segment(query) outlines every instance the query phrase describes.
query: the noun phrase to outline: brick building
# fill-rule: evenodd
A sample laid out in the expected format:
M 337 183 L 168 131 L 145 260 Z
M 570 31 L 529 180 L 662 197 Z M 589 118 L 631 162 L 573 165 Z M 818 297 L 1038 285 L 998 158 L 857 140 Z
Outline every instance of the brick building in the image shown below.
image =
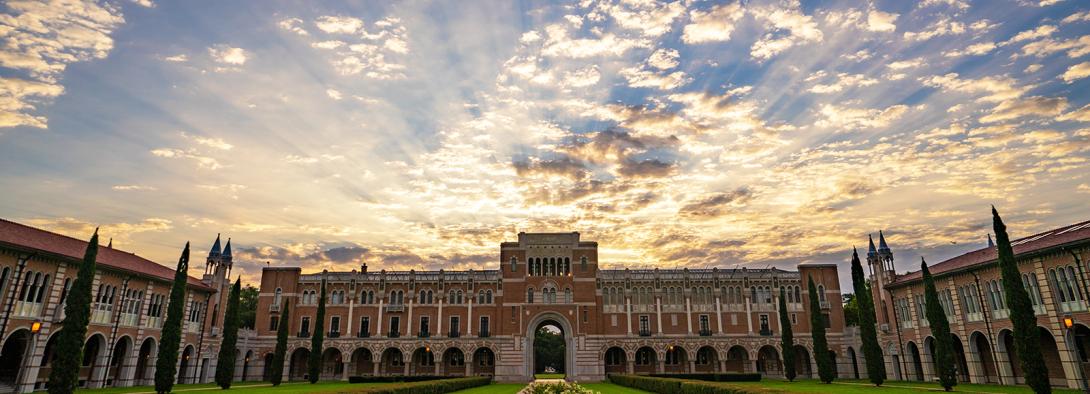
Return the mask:
M 1058 228 L 1012 241 L 1023 285 L 1028 292 L 1036 312 L 1041 347 L 1052 384 L 1058 387 L 1080 388 L 1085 379 L 1090 339 L 1087 280 L 1090 275 L 1086 262 L 1090 254 L 1090 221 Z M 1012 330 L 995 248 L 989 235 L 987 246 L 929 266 L 935 280 L 941 303 L 951 324 L 959 380 L 964 382 L 1014 384 L 1024 383 L 1017 356 L 1014 352 Z M 872 272 L 872 296 L 878 309 L 879 332 L 890 378 L 910 380 L 931 380 L 935 377 L 932 358 L 933 340 L 925 315 L 922 278 L 919 270 L 897 275 L 893 269 L 893 255 L 881 234 L 877 248 L 871 240 L 867 260 Z M 1073 318 L 1074 326 L 1068 330 L 1063 323 L 1064 318 Z

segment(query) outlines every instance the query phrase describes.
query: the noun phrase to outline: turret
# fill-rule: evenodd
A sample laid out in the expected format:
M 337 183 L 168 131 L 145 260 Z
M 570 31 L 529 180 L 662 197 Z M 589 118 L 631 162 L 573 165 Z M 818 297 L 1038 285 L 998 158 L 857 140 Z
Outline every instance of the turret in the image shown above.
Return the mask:
M 217 237 L 208 255 L 208 259 L 212 259 L 213 257 L 217 257 L 221 255 L 221 251 L 220 234 L 217 234 Z
M 995 246 L 995 245 L 992 238 L 990 233 L 988 234 L 987 235 L 987 247 L 990 248 L 994 248 Z

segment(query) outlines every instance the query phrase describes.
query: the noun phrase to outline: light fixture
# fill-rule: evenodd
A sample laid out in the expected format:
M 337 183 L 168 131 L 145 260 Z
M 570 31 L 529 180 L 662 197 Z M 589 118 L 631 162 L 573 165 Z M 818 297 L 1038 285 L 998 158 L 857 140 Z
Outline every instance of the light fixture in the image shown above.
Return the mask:
M 42 324 L 40 320 L 35 320 L 31 325 L 31 332 L 35 334 L 39 333 L 41 328 Z
M 1070 329 L 1074 326 L 1074 322 L 1073 318 L 1069 315 L 1065 315 L 1063 319 L 1063 323 L 1065 327 L 1065 328 Z

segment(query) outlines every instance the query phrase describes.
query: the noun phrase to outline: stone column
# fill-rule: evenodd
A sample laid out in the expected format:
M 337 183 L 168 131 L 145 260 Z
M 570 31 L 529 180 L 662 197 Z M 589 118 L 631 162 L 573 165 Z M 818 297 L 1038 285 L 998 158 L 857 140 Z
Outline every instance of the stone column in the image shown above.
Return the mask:
M 686 315 L 687 325 L 687 333 L 692 336 L 692 318 L 691 314 L 692 310 L 691 305 L 691 298 L 687 296 L 685 298 Z
M 688 373 L 694 373 L 695 371 L 695 360 L 689 360 L 688 363 Z
M 634 372 L 634 366 L 635 360 L 629 359 L 630 360 L 626 360 L 626 370 L 628 374 L 633 374 Z
M 629 296 L 625 296 L 625 306 L 627 325 L 627 331 L 628 335 L 632 336 L 632 311 L 631 300 Z
M 722 309 L 720 297 L 717 295 L 715 298 L 715 302 L 717 322 L 718 331 L 719 335 L 724 333 L 723 329 L 722 320 Z

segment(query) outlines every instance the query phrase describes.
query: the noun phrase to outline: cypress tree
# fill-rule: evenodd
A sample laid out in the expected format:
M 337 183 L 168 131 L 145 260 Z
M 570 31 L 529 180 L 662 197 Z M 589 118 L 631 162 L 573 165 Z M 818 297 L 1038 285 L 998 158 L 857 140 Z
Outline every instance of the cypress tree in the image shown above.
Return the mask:
M 1004 291 L 1010 312 L 1010 318 L 1013 329 L 1013 339 L 1015 352 L 1018 356 L 1026 382 L 1036 393 L 1050 393 L 1051 389 L 1048 377 L 1048 372 L 1040 350 L 1040 340 L 1034 311 L 1028 294 L 1023 285 L 1007 232 L 1006 227 L 993 205 L 992 210 L 994 231 L 996 236 L 996 245 L 998 253 L 998 263 L 1001 270 Z
M 921 267 L 924 284 L 926 315 L 935 344 L 934 353 L 935 371 L 943 388 L 948 391 L 957 384 L 953 345 L 948 321 L 943 308 L 939 301 L 939 297 L 932 277 L 927 267 L 926 262 L 921 259 Z
M 835 368 L 828 347 L 825 329 L 825 319 L 822 313 L 818 297 L 818 293 L 812 277 L 809 277 L 808 290 L 809 290 L 810 312 L 811 331 L 813 342 L 813 350 L 818 369 L 819 379 L 824 383 L 830 383 L 835 377 Z
M 789 381 L 793 381 L 797 373 L 795 367 L 795 356 L 793 336 L 793 332 L 790 320 L 787 315 L 785 287 L 780 287 L 779 309 L 781 333 L 781 352 L 783 355 L 784 368 L 785 376 Z
M 283 376 L 283 370 L 285 361 L 287 346 L 288 331 L 290 324 L 290 313 L 288 305 L 283 305 L 283 313 L 278 323 L 277 338 L 273 360 L 271 375 L 271 382 L 273 386 L 277 386 L 282 382 Z
M 312 384 L 317 382 L 320 376 L 322 365 L 322 355 L 324 335 L 324 323 L 326 296 L 326 282 L 324 277 L 321 284 L 320 295 L 315 324 L 315 331 L 312 336 L 311 345 L 311 350 L 308 361 L 308 379 Z
M 49 376 L 48 389 L 50 394 L 72 393 L 78 385 L 80 366 L 82 362 L 83 347 L 90 316 L 90 306 L 92 289 L 96 267 L 96 259 L 98 247 L 98 237 L 97 228 L 88 243 L 83 260 L 79 267 L 76 279 L 72 284 L 66 299 L 66 304 L 64 308 L 65 318 L 60 324 L 60 331 L 57 335 L 57 340 L 55 353 L 56 357 L 52 363 L 52 369 Z
M 178 263 L 168 305 L 166 319 L 161 331 L 161 336 L 156 363 L 155 382 L 155 389 L 158 394 L 165 394 L 172 390 L 177 373 L 176 367 L 181 339 L 181 328 L 185 305 L 185 298 L 190 249 L 189 243 L 187 242 Z
M 217 359 L 218 359 L 215 379 L 217 384 L 224 389 L 229 389 L 234 376 L 237 353 L 236 347 L 238 334 L 239 320 L 239 310 L 241 287 L 240 279 L 237 279 L 229 294 L 227 307 L 224 322 L 223 338 Z
M 876 326 L 876 318 L 873 301 L 857 251 L 853 249 L 852 262 L 851 260 L 853 286 L 859 314 L 858 319 L 861 334 L 862 346 L 869 380 L 878 387 L 886 380 L 886 374 L 884 362 L 880 346 L 877 339 Z

